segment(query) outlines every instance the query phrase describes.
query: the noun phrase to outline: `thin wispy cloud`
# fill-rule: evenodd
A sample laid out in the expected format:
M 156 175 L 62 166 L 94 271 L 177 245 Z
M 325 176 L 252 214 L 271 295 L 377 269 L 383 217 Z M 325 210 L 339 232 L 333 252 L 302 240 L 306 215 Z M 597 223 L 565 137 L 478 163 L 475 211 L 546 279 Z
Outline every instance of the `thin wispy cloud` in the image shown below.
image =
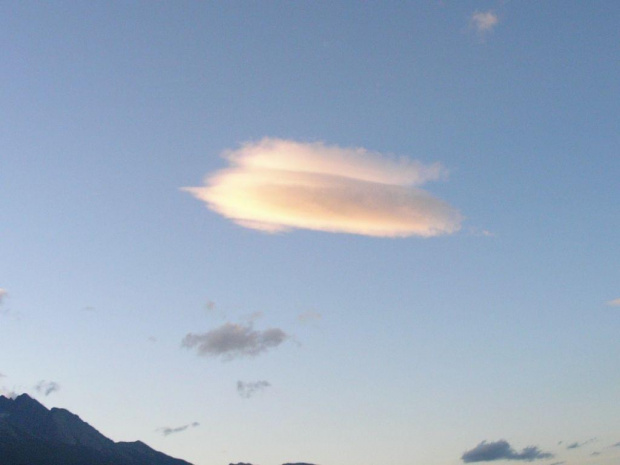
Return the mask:
M 196 350 L 198 355 L 209 357 L 220 357 L 226 361 L 242 357 L 253 357 L 277 347 L 288 339 L 289 335 L 279 328 L 271 328 L 264 330 L 255 330 L 251 322 L 246 324 L 226 323 L 220 327 L 204 333 L 188 333 L 182 341 L 182 347 Z
M 265 313 L 261 311 L 257 311 L 243 316 L 242 319 L 248 321 L 253 322 L 263 317 Z
M 610 306 L 620 306 L 620 298 L 618 298 L 607 302 L 607 305 Z
M 598 438 L 591 438 L 587 440 L 582 442 L 574 442 L 566 446 L 566 449 L 575 449 L 580 448 L 588 444 L 595 442 Z
M 170 436 L 168 435 L 179 433 L 188 430 L 188 429 L 197 427 L 200 425 L 197 421 L 192 423 L 177 427 L 165 427 L 159 428 L 156 430 L 160 432 L 165 436 Z
M 5 304 L 7 299 L 9 295 L 8 291 L 6 289 L 0 288 L 0 315 L 14 320 L 21 320 L 21 313 L 12 311 L 10 308 L 6 308 L 3 304 Z
M 457 210 L 417 186 L 445 177 L 447 171 L 438 163 L 427 165 L 402 157 L 398 158 L 360 148 L 347 148 L 321 143 L 303 143 L 290 140 L 266 138 L 257 142 L 247 143 L 237 150 L 225 152 L 223 156 L 229 163 L 230 167 L 206 176 L 204 186 L 184 188 L 214 211 L 244 227 L 272 233 L 301 229 L 382 237 L 435 236 L 454 233 L 460 229 L 462 217 Z
M 497 14 L 490 10 L 485 12 L 477 11 L 473 13 L 470 19 L 470 24 L 473 29 L 480 35 L 484 35 L 492 32 L 499 22 L 499 18 Z
M 322 317 L 321 313 L 316 312 L 312 311 L 307 311 L 302 313 L 297 316 L 297 320 L 301 323 L 305 324 L 308 323 L 321 320 L 323 318 Z
M 34 387 L 37 392 L 46 395 L 44 396 L 48 396 L 51 394 L 60 390 L 60 386 L 57 382 L 41 380 Z
M 263 380 L 253 382 L 249 382 L 237 381 L 237 391 L 240 396 L 244 398 L 249 398 L 261 391 L 271 386 L 270 382 Z
M 542 452 L 537 446 L 531 446 L 524 448 L 520 453 L 512 448 L 506 440 L 501 440 L 494 442 L 483 441 L 474 448 L 464 453 L 461 458 L 465 463 L 485 462 L 502 460 L 521 461 L 531 461 L 543 459 L 552 458 L 554 455 L 548 452 Z

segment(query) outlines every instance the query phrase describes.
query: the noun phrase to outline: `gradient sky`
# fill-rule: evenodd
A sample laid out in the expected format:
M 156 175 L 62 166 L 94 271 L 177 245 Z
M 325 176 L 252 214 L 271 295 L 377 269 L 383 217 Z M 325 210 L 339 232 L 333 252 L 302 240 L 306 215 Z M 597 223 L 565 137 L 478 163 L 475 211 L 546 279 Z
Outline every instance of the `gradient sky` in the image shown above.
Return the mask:
M 300 461 L 326 465 L 456 465 L 484 458 L 523 460 L 533 456 L 538 464 L 611 465 L 620 461 L 620 288 L 618 232 L 620 228 L 620 4 L 616 1 L 443 1 L 401 2 L 1 2 L 0 11 L 0 386 L 5 394 L 27 392 L 47 406 L 67 407 L 114 440 L 141 440 L 166 453 L 202 465 L 243 461 L 263 465 Z

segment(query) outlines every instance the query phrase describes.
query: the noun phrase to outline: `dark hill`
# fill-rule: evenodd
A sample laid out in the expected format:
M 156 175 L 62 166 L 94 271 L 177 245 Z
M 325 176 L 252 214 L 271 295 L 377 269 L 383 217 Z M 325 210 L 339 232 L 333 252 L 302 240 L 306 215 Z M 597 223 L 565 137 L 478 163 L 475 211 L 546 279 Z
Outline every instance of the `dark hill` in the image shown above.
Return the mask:
M 185 461 L 173 458 L 152 449 L 142 442 L 114 442 L 103 435 L 76 415 L 64 409 L 53 408 L 49 410 L 26 394 L 23 394 L 13 400 L 0 395 L 0 456 L 2 465 L 192 465 Z

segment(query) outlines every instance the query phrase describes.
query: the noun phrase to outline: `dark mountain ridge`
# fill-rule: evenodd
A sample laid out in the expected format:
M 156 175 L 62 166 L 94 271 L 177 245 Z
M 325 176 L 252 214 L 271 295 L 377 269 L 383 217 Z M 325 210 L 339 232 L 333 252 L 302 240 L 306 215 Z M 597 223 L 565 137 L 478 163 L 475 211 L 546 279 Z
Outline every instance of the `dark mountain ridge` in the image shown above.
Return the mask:
M 140 441 L 132 442 L 115 442 L 101 434 L 78 416 L 64 409 L 54 408 L 49 410 L 37 401 L 23 393 L 14 400 L 0 395 L 0 456 L 2 465 L 192 465 L 188 462 L 173 458 L 155 450 Z

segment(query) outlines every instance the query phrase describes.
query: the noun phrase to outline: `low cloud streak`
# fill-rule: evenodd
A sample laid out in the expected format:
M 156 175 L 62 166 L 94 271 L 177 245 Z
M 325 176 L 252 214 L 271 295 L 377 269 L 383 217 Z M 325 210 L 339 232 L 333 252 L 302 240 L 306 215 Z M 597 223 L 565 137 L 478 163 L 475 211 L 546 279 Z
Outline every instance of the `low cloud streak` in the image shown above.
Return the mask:
M 197 421 L 192 423 L 177 427 L 163 427 L 158 429 L 157 431 L 161 432 L 164 436 L 167 436 L 172 434 L 179 433 L 185 431 L 190 428 L 194 428 L 200 425 Z
M 317 143 L 303 143 L 287 140 L 266 138 L 223 154 L 231 166 L 205 177 L 205 186 L 184 188 L 214 211 L 247 228 L 273 233 L 301 229 L 382 237 L 435 236 L 454 233 L 460 229 L 462 215 L 451 206 L 416 186 L 445 177 L 445 169 L 438 163 L 427 165 L 404 158 L 397 158 L 359 148 L 345 148 Z

